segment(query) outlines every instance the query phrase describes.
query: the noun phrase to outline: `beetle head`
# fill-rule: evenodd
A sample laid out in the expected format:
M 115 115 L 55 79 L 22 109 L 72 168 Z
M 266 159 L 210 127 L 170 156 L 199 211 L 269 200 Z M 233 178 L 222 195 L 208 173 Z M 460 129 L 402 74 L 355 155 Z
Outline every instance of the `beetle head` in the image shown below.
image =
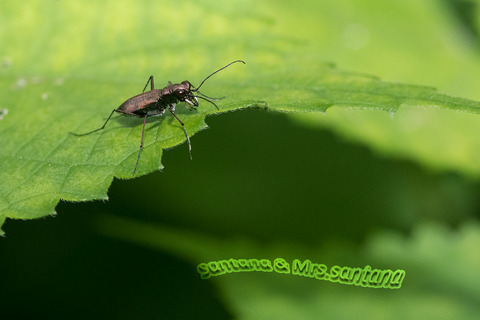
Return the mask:
M 188 81 L 184 81 L 180 84 L 175 85 L 173 89 L 173 93 L 178 99 L 180 101 L 188 103 L 192 108 L 196 108 L 198 105 L 198 99 L 193 94 L 191 91 L 192 84 Z

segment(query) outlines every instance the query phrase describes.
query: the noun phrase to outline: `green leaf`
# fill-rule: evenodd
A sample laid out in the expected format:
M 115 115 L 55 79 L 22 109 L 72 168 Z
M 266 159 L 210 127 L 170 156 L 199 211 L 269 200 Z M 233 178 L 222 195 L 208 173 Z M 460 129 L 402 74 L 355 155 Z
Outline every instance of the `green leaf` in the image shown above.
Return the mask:
M 232 60 L 244 59 L 248 65 L 234 65 L 211 78 L 201 89 L 208 96 L 227 96 L 218 103 L 221 112 L 254 106 L 269 106 L 272 110 L 297 112 L 318 111 L 323 112 L 334 106 L 396 112 L 401 105 L 436 106 L 451 110 L 478 113 L 480 103 L 439 94 L 432 88 L 383 82 L 372 76 L 338 70 L 323 61 L 333 60 L 321 55 L 324 45 L 321 38 L 330 36 L 327 26 L 336 17 L 329 17 L 325 4 L 305 1 L 304 5 L 285 1 L 274 6 L 267 2 L 230 2 L 220 5 L 210 0 L 132 3 L 114 1 L 77 3 L 49 1 L 1 2 L 0 18 L 4 27 L 0 31 L 0 37 L 5 44 L 0 51 L 3 66 L 0 70 L 0 108 L 9 110 L 0 122 L 0 161 L 4 164 L 0 173 L 0 222 L 6 218 L 29 219 L 55 214 L 54 209 L 59 200 L 82 201 L 107 198 L 107 191 L 114 177 L 129 178 L 136 161 L 142 126 L 142 120 L 120 117 L 113 119 L 104 131 L 81 137 L 70 134 L 88 132 L 101 126 L 111 111 L 127 99 L 139 93 L 150 75 L 154 74 L 156 86 L 161 87 L 169 81 L 177 83 L 186 79 L 197 85 L 209 74 Z M 147 122 L 144 145 L 136 175 L 140 176 L 162 168 L 161 158 L 164 150 L 186 142 L 182 129 L 174 118 L 167 115 Z M 179 105 L 176 113 L 185 123 L 190 136 L 206 128 L 205 117 L 218 112 L 211 104 L 203 103 L 195 113 Z M 349 131 L 333 121 L 332 126 L 343 132 Z M 417 144 L 407 142 L 407 148 L 417 149 Z M 319 33 L 312 38 L 312 25 Z M 341 9 L 344 4 L 337 4 L 330 8 Z M 380 12 L 383 6 L 371 6 Z M 192 142 L 195 159 L 195 136 Z M 403 2 L 397 1 L 396 6 L 404 6 Z M 319 12 L 325 19 L 318 19 Z
M 342 67 L 348 67 L 378 75 L 389 80 L 427 84 L 437 87 L 442 92 L 446 92 L 453 95 L 479 99 L 480 65 L 478 58 L 478 46 L 473 44 L 478 41 L 465 32 L 463 23 L 452 9 L 453 5 L 470 5 L 474 7 L 468 14 L 479 16 L 478 4 L 469 3 L 418 1 L 395 1 L 386 3 L 370 1 L 357 4 L 349 1 L 350 5 L 355 6 L 354 25 L 357 33 L 366 32 L 368 39 L 359 50 L 341 50 L 352 31 L 348 21 L 350 16 L 343 17 L 336 7 L 331 14 L 337 18 L 332 28 L 336 30 L 345 30 L 344 34 L 336 33 L 339 39 L 330 39 L 324 45 L 328 56 L 342 55 L 334 61 L 342 61 Z M 337 108 L 330 108 L 325 117 L 318 114 L 306 114 L 292 115 L 300 124 L 318 128 L 328 128 L 351 141 L 362 143 L 383 155 L 412 160 L 436 171 L 453 171 L 477 178 L 480 173 L 480 140 L 477 132 L 480 125 L 480 116 L 454 110 L 431 108 L 422 103 L 404 102 L 393 117 L 379 111 L 360 111 Z

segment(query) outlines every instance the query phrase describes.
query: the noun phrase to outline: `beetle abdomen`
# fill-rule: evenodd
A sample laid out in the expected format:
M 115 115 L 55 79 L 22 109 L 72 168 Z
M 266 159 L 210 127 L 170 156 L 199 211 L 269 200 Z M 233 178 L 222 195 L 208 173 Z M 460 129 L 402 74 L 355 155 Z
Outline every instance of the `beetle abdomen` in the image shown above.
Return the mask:
M 127 100 L 118 107 L 117 110 L 123 111 L 127 113 L 134 114 L 144 115 L 147 111 L 149 109 L 155 106 L 160 97 L 159 90 L 151 90 L 153 91 L 146 92 L 133 97 Z

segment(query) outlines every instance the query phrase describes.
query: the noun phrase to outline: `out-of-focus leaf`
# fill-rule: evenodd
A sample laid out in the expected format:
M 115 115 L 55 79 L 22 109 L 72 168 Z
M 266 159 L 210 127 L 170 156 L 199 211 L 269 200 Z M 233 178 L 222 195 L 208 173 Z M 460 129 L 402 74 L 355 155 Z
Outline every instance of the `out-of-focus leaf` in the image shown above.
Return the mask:
M 434 224 L 426 224 L 416 227 L 411 237 L 385 232 L 374 235 L 365 243 L 354 247 L 333 243 L 261 243 L 246 238 L 215 238 L 185 230 L 153 225 L 114 217 L 103 217 L 98 220 L 97 228 L 101 233 L 160 250 L 170 252 L 192 263 L 192 273 L 198 263 L 232 259 L 268 259 L 273 262 L 277 258 L 283 258 L 288 262 L 298 259 L 302 261 L 306 259 L 326 265 L 330 268 L 334 265 L 362 268 L 367 265 L 380 269 L 403 270 L 407 273 L 399 290 L 366 288 L 324 281 L 291 274 L 256 272 L 229 273 L 204 280 L 213 282 L 221 291 L 232 311 L 239 319 L 310 319 L 314 318 L 357 319 L 415 319 L 429 317 L 437 319 L 476 319 L 479 311 L 480 281 L 477 271 L 480 267 L 480 254 L 475 250 L 480 244 L 480 227 L 476 224 L 466 224 L 457 231 L 451 231 Z

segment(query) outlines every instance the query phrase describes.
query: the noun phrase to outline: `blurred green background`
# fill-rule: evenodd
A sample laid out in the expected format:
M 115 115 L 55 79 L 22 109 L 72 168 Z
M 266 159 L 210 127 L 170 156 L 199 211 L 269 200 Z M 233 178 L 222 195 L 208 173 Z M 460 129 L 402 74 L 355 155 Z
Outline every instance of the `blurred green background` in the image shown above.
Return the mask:
M 162 160 L 165 170 L 138 179 L 113 181 L 107 202 L 72 203 L 62 202 L 55 208 L 59 216 L 29 221 L 8 220 L 4 226 L 6 238 L 0 240 L 0 298 L 2 319 L 108 318 L 217 319 L 425 319 L 477 319 L 480 313 L 480 245 L 479 206 L 480 185 L 476 176 L 451 166 L 447 169 L 397 153 L 392 154 L 354 137 L 347 129 L 321 121 L 314 125 L 297 116 L 260 109 L 248 109 L 207 117 L 209 128 L 192 137 L 194 162 L 188 158 L 185 145 L 165 151 Z M 264 19 L 268 22 L 253 30 L 260 38 L 269 24 L 289 34 L 289 25 L 319 20 L 324 27 L 298 36 L 291 30 L 291 42 L 311 40 L 324 46 L 315 58 L 322 62 L 332 62 L 346 70 L 373 74 L 389 81 L 435 86 L 445 94 L 479 100 L 479 1 L 397 1 L 385 2 L 344 0 L 333 3 L 327 1 L 303 2 L 290 14 L 293 4 L 280 1 L 241 2 L 227 1 L 216 6 L 207 1 L 195 4 L 209 10 Z M 407 272 L 402 288 L 397 290 L 363 288 L 274 273 L 242 273 L 201 280 L 196 270 L 197 263 L 232 258 L 307 259 L 330 266 L 363 267 L 367 264 L 382 269 L 402 269 Z M 162 18 L 162 4 L 168 14 L 175 8 L 175 2 L 138 4 L 154 11 Z M 267 8 L 278 15 L 279 21 L 268 21 Z M 153 30 L 151 38 L 162 39 L 162 30 Z M 265 38 L 265 45 L 275 45 L 275 39 Z M 249 53 L 249 42 L 239 44 Z M 182 20 L 181 12 L 176 12 L 176 19 Z M 183 9 L 189 2 L 178 2 Z

